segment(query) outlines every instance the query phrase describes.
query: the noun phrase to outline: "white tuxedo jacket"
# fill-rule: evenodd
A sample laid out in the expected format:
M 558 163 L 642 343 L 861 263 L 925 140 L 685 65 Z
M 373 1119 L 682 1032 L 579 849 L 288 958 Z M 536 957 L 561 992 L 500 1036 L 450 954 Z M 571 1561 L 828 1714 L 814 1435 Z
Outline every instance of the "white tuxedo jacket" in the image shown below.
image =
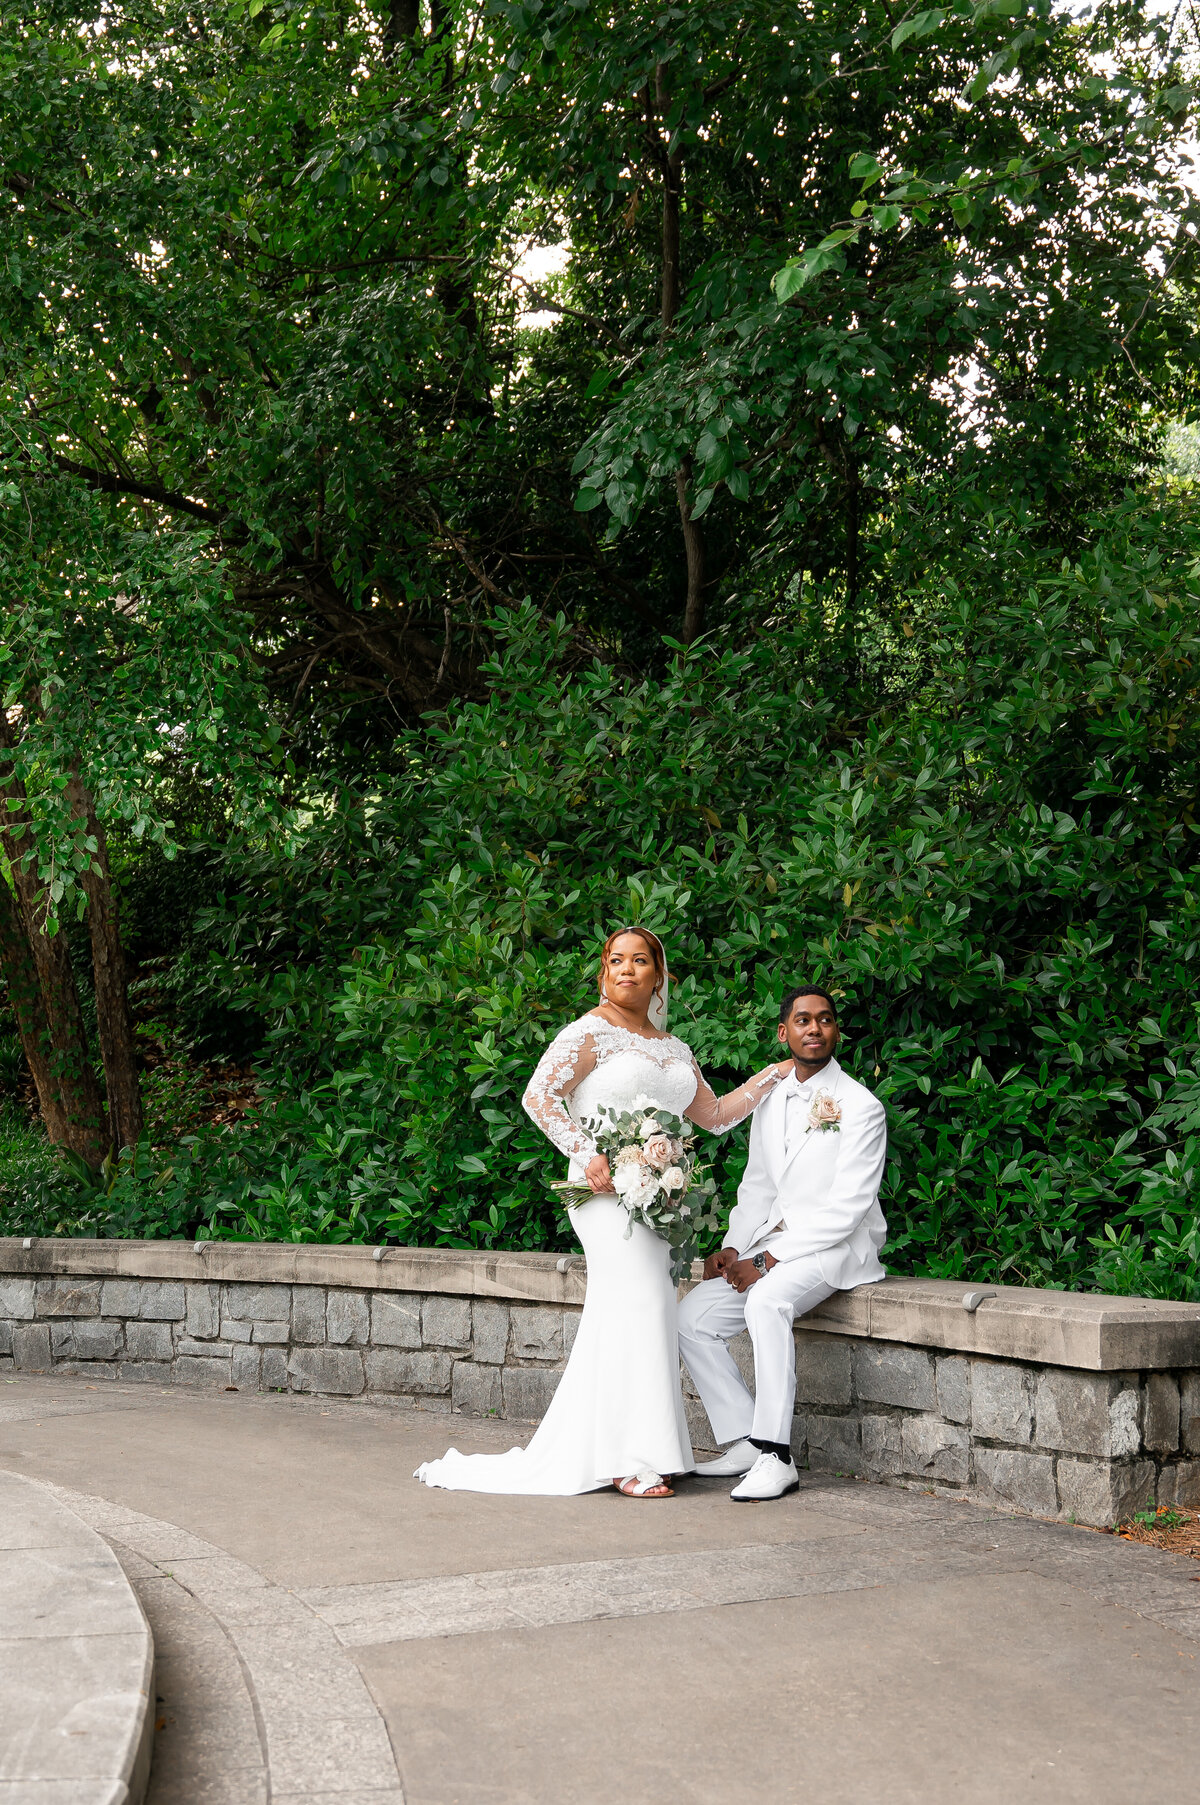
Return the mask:
M 841 1122 L 837 1131 L 808 1128 L 785 1151 L 785 1114 L 791 1082 L 777 1086 L 758 1108 L 753 1119 L 748 1163 L 723 1244 L 745 1255 L 781 1222 L 784 1230 L 771 1242 L 769 1252 L 780 1262 L 814 1254 L 825 1283 L 842 1290 L 885 1277 L 878 1255 L 887 1235 L 878 1195 L 886 1158 L 886 1116 L 879 1100 L 832 1060 L 805 1088 L 805 1098 L 827 1091 L 841 1105 Z M 806 1122 L 808 1109 L 793 1104 L 793 1110 Z

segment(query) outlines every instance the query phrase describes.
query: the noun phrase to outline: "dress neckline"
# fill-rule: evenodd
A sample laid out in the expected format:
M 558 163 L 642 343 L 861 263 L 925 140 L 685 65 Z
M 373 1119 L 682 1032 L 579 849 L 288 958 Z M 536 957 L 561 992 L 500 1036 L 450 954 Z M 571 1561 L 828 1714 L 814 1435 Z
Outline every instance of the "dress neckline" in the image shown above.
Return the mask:
M 651 1044 L 660 1044 L 678 1038 L 668 1033 L 646 1034 L 625 1027 L 621 1024 L 614 1024 L 604 1017 L 596 1010 L 587 1011 L 585 1020 L 598 1022 L 611 1031 L 624 1034 L 631 1038 Z

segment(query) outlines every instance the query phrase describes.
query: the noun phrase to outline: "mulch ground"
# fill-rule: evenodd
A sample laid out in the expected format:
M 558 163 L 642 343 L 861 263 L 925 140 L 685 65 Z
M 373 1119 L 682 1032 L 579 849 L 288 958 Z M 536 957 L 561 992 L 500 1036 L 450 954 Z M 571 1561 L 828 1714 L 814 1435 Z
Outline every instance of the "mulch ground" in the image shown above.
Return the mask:
M 1200 1561 L 1200 1512 L 1182 1507 L 1161 1506 L 1152 1512 L 1148 1510 L 1119 1525 L 1115 1532 L 1120 1538 L 1145 1544 L 1184 1554 Z

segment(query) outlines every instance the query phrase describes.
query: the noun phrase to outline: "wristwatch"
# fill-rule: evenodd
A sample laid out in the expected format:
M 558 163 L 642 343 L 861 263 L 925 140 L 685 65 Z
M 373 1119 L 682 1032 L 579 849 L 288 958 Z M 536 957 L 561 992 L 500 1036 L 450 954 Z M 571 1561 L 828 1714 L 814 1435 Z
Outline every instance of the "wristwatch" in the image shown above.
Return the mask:
M 761 1275 L 766 1273 L 766 1256 L 765 1252 L 761 1252 L 752 1257 L 752 1263 L 757 1272 Z

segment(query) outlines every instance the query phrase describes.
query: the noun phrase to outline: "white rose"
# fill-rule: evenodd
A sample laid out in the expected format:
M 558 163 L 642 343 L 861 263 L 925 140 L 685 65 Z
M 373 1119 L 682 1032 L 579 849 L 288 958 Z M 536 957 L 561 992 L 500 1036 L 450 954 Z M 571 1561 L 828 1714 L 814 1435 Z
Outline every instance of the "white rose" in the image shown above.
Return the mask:
M 679 1166 L 674 1165 L 667 1168 L 661 1175 L 661 1182 L 665 1190 L 672 1191 L 681 1189 L 685 1181 L 684 1173 Z
M 643 1168 L 639 1165 L 624 1163 L 617 1166 L 612 1176 L 613 1189 L 620 1195 L 626 1197 L 634 1191 L 641 1188 L 643 1183 Z
M 647 1173 L 638 1173 L 633 1179 L 624 1196 L 624 1202 L 635 1208 L 642 1208 L 654 1201 L 658 1197 L 659 1185 L 654 1175 Z
M 648 1115 L 643 1118 L 639 1128 L 640 1139 L 645 1140 L 661 1134 L 661 1127 L 655 1116 Z

